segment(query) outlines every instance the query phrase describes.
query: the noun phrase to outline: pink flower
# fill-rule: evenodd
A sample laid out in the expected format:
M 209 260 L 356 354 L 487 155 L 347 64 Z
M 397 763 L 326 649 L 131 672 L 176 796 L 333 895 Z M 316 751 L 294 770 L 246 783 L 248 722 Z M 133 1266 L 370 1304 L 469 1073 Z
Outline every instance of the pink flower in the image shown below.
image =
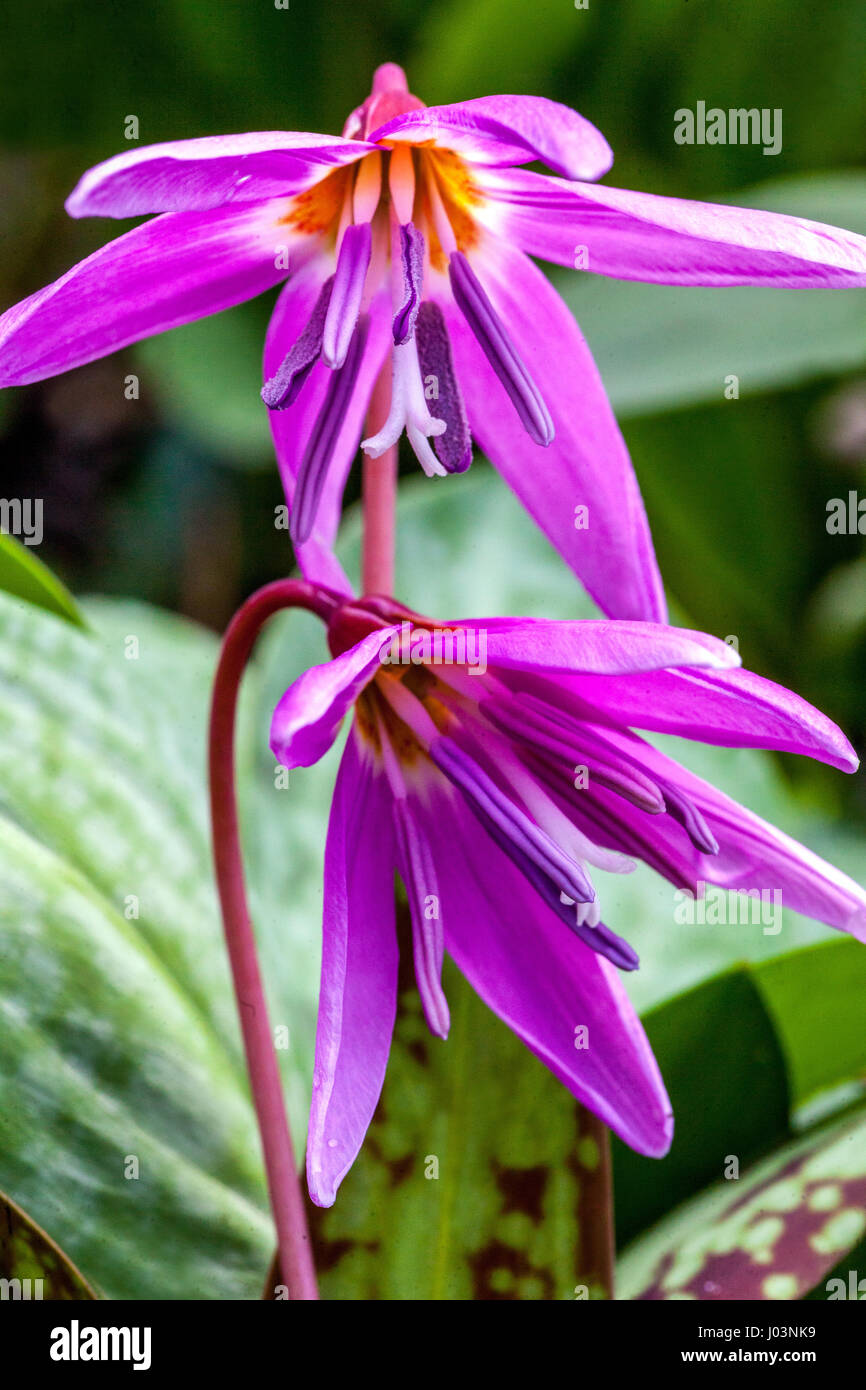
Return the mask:
M 343 136 L 273 132 L 190 140 L 134 149 L 87 172 L 66 203 L 72 216 L 163 214 L 118 238 L 0 318 L 0 386 L 26 383 L 61 372 L 145 337 L 238 303 L 286 280 L 266 337 L 265 389 L 300 562 L 308 577 L 344 589 L 345 581 L 332 551 L 346 476 L 357 449 L 374 382 L 390 356 L 393 382 L 391 416 L 362 446 L 374 456 L 405 431 L 422 466 L 429 473 L 457 472 L 468 466 L 473 436 L 602 608 L 614 617 L 663 620 L 664 599 L 639 490 L 596 366 L 576 324 L 530 255 L 606 275 L 685 285 L 861 286 L 866 282 L 866 239 L 793 217 L 626 191 L 596 184 L 613 162 L 608 142 L 583 116 L 541 97 L 492 96 L 430 109 L 408 91 L 402 70 L 388 63 L 376 71 L 371 95 L 348 119 Z M 534 160 L 548 165 L 558 178 L 517 167 Z M 576 508 L 587 508 L 588 529 L 576 526 Z
M 700 882 L 738 890 L 778 890 L 786 907 L 866 938 L 866 894 L 852 880 L 651 746 L 631 729 L 656 730 L 723 745 L 796 751 L 852 772 L 858 761 L 840 729 L 795 694 L 740 668 L 733 648 L 705 634 L 650 623 L 536 620 L 510 617 L 436 624 L 383 597 L 347 601 L 319 589 L 310 605 L 327 623 L 332 660 L 303 674 L 281 698 L 272 721 L 271 746 L 281 765 L 309 766 L 332 745 L 344 716 L 355 715 L 337 778 L 325 856 L 323 960 L 308 1150 L 308 1183 L 314 1202 L 329 1206 L 361 1146 L 384 1080 L 396 1010 L 398 962 L 393 886 L 395 870 L 405 884 L 412 922 L 414 970 L 431 1032 L 445 1038 L 450 1020 L 439 972 L 446 949 L 480 996 L 568 1088 L 637 1151 L 659 1157 L 669 1148 L 674 1123 L 661 1075 L 617 973 L 639 964 L 632 947 L 603 924 L 603 894 L 594 881 L 600 874 L 628 872 L 641 859 L 681 890 L 697 893 Z M 588 1047 L 574 1045 L 579 1028 L 587 1029 Z

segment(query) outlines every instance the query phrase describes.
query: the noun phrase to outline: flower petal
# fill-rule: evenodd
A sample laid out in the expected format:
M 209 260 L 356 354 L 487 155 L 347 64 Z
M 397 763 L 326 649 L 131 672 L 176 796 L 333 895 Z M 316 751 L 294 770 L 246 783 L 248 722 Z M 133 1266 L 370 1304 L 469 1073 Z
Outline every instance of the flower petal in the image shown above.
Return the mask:
M 807 219 L 753 209 L 693 201 L 596 185 L 577 185 L 529 171 L 485 172 L 483 187 L 489 201 L 478 206 L 478 216 L 528 253 L 549 261 L 623 279 L 682 285 L 725 286 L 750 284 L 783 287 L 853 287 L 866 285 L 866 237 Z
M 324 664 L 308 669 L 292 684 L 279 701 L 271 722 L 270 745 L 276 758 L 285 767 L 309 766 L 318 761 L 333 744 L 342 721 L 367 683 L 373 678 L 380 666 L 380 653 L 400 629 L 398 624 L 369 633 L 354 646 Z
M 323 952 L 310 1123 L 307 1146 L 307 1172 L 310 1195 L 317 1206 L 332 1206 L 338 1187 L 358 1153 L 377 1104 L 384 1079 L 396 1014 L 398 955 L 394 901 L 395 852 L 390 793 L 385 780 L 359 752 L 355 737 L 351 734 L 341 761 L 330 819 L 325 858 Z
M 114 239 L 52 283 L 0 316 L 0 386 L 20 385 L 46 378 L 109 354 L 133 342 L 230 307 L 264 291 L 285 278 L 285 269 L 278 266 L 278 244 L 286 241 L 285 231 L 277 222 L 284 204 L 280 202 L 229 207 L 206 213 L 176 213 L 156 218 Z
M 570 108 L 547 98 L 496 94 L 459 103 L 404 112 L 369 133 L 370 141 L 385 142 L 398 140 L 422 143 L 432 140 L 483 166 L 513 165 L 539 160 L 570 179 L 598 179 L 610 169 L 614 157 L 609 145 L 594 125 Z
M 858 768 L 857 756 L 844 734 L 829 718 L 793 692 L 750 671 L 741 669 L 725 671 L 672 670 L 649 673 L 628 681 L 592 676 L 573 678 L 559 684 L 610 719 L 622 725 L 671 734 L 721 746 L 774 749 L 813 757 L 850 773 Z
M 686 878 L 696 885 L 699 880 L 728 889 L 781 894 L 781 905 L 866 941 L 866 890 L 815 853 L 644 742 L 642 758 L 647 773 L 679 788 L 697 807 L 718 841 L 719 853 L 709 857 L 702 855 L 682 836 L 678 836 L 674 851 L 684 868 Z M 660 845 L 677 835 L 667 816 L 653 817 L 653 832 Z
M 86 172 L 66 201 L 66 211 L 73 217 L 98 215 L 122 218 L 154 213 L 209 209 L 231 202 L 260 200 L 294 194 L 313 184 L 332 168 L 358 160 L 373 147 L 363 141 L 313 133 L 274 131 L 180 140 L 133 149 L 112 157 Z
M 415 809 L 425 826 L 438 870 L 446 948 L 478 994 L 580 1101 L 599 1115 L 624 1141 L 641 1153 L 661 1157 L 669 1147 L 673 1129 L 671 1107 L 647 1039 L 618 978 L 617 969 L 578 940 L 532 890 L 519 872 L 476 824 L 455 795 L 439 794 Z M 588 1028 L 588 1047 L 576 1047 L 576 1029 Z
M 511 618 L 507 624 L 490 625 L 486 637 L 486 659 L 489 664 L 507 668 L 523 668 L 544 673 L 564 672 L 616 676 L 657 671 L 671 667 L 695 667 L 726 668 L 739 665 L 739 655 L 732 647 L 719 639 L 700 632 L 654 623 L 585 620 L 571 621 L 524 618 Z M 485 618 L 461 623 L 463 627 L 488 628 Z M 631 683 L 620 680 L 611 683 L 630 688 Z
M 333 551 L 346 479 L 361 438 L 364 416 L 378 374 L 391 346 L 391 299 L 387 289 L 375 297 L 369 308 L 369 330 L 355 385 L 332 451 L 330 466 L 317 504 L 316 517 L 310 537 L 295 549 L 299 565 L 306 578 L 349 595 L 352 589 Z M 333 374 L 321 361 L 313 367 L 296 400 L 288 409 L 270 412 L 270 423 L 283 484 L 290 507 L 293 502 L 298 474 L 328 390 Z M 265 346 L 264 375 L 266 381 L 274 376 L 309 320 L 322 285 L 334 268 L 322 255 L 304 265 L 282 290 L 270 322 Z
M 523 254 L 502 242 L 484 241 L 482 267 L 488 293 L 546 401 L 555 427 L 555 439 L 543 450 L 515 426 L 511 401 L 450 297 L 441 299 L 472 434 L 529 512 L 604 611 L 613 618 L 666 621 L 664 594 L 643 505 L 629 456 L 592 356 L 573 318 L 544 275 Z

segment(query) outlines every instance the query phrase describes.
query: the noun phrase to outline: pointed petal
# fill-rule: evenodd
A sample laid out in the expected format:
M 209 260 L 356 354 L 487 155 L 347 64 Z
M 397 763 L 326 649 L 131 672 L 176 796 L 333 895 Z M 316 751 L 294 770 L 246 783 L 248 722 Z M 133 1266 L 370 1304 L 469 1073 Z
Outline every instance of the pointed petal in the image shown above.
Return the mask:
M 727 747 L 756 747 L 790 752 L 812 757 L 848 772 L 856 770 L 859 759 L 844 734 L 828 717 L 788 689 L 744 669 L 724 671 L 673 670 L 642 675 L 639 680 L 625 681 L 592 676 L 566 680 L 567 689 L 617 723 Z
M 370 633 L 354 646 L 322 665 L 308 669 L 292 684 L 279 701 L 271 722 L 270 745 L 276 758 L 285 767 L 309 766 L 318 761 L 333 744 L 343 719 L 353 706 L 359 694 L 380 668 L 380 653 L 399 630 L 399 624 Z
M 651 746 L 644 743 L 643 758 L 647 773 L 679 788 L 699 810 L 719 844 L 719 854 L 707 857 L 681 837 L 674 847 L 692 884 L 700 880 L 728 889 L 755 890 L 769 894 L 778 893 L 783 906 L 866 941 L 866 891 L 845 874 L 771 824 L 756 815 Z M 653 830 L 658 841 L 673 840 L 677 830 L 666 816 L 653 818 Z
M 549 672 L 582 673 L 615 676 L 656 671 L 671 667 L 692 667 L 727 668 L 739 665 L 738 652 L 719 639 L 697 631 L 672 627 L 665 624 L 619 621 L 522 619 L 511 618 L 508 626 L 491 626 L 486 636 L 486 661 L 495 666 Z M 473 620 L 472 626 L 485 629 L 485 619 Z M 632 684 L 619 680 L 617 686 Z
M 579 1100 L 593 1110 L 631 1146 L 642 1153 L 661 1157 L 670 1145 L 673 1127 L 670 1103 L 647 1039 L 612 965 L 577 939 L 541 901 L 506 857 L 480 829 L 456 798 L 445 794 L 416 809 L 424 822 L 439 874 L 446 948 L 480 996 Z M 588 1028 L 588 1048 L 576 1047 L 577 1028 Z
M 398 956 L 394 902 L 395 855 L 390 793 L 383 776 L 361 755 L 353 732 L 346 746 L 337 779 L 325 853 L 323 952 L 310 1123 L 307 1146 L 307 1172 L 310 1195 L 317 1206 L 332 1206 L 339 1185 L 357 1155 L 378 1102 L 386 1070 L 396 1011 Z
M 364 417 L 378 372 L 385 361 L 391 342 L 391 300 L 386 290 L 375 297 L 369 308 L 369 329 L 355 387 L 338 432 L 326 478 L 318 503 L 315 523 L 309 539 L 296 548 L 299 566 L 307 578 L 349 595 L 352 589 L 333 551 L 346 479 L 360 442 Z M 270 412 L 270 423 L 283 484 L 290 508 L 293 502 L 298 474 L 333 376 L 331 370 L 320 361 L 313 367 L 295 402 L 286 410 Z M 309 262 L 287 283 L 277 302 L 267 334 L 264 364 L 264 380 L 270 380 L 277 372 L 311 316 L 321 287 L 334 268 L 324 255 Z
M 483 273 L 488 293 L 534 379 L 538 382 L 553 420 L 556 438 L 543 450 L 513 425 L 511 402 L 463 317 L 449 298 L 441 298 L 473 437 L 605 613 L 614 618 L 666 621 L 664 594 L 643 505 L 629 456 L 592 356 L 574 320 L 544 275 L 520 252 L 501 242 L 486 241 L 483 247 Z
M 0 319 L 0 387 L 37 381 L 99 358 L 141 339 L 216 312 L 259 294 L 284 279 L 286 271 L 278 266 L 277 245 L 287 239 L 278 222 L 281 202 L 230 207 L 206 213 L 172 213 L 152 220 L 116 238 L 49 285 L 7 311 Z
M 281 132 L 275 131 L 173 141 L 132 149 L 106 160 L 85 173 L 67 200 L 66 211 L 73 217 L 98 215 L 122 218 L 155 213 L 212 209 L 224 203 L 259 200 L 294 194 L 316 182 L 333 168 L 358 160 L 373 147 L 366 142 L 304 132 Z
M 526 253 L 574 267 L 576 250 L 582 249 L 581 269 L 618 278 L 681 285 L 725 286 L 750 284 L 783 287 L 854 287 L 866 284 L 866 238 L 850 231 L 783 214 L 687 200 L 596 185 L 576 185 L 523 170 L 484 174 L 483 187 L 490 202 L 478 211 Z
M 394 118 L 370 133 L 369 140 L 380 142 L 396 140 L 423 143 L 432 140 L 471 161 L 490 166 L 513 165 L 538 160 L 569 178 L 596 180 L 608 171 L 613 161 L 613 154 L 605 138 L 590 122 L 570 108 L 549 99 L 531 96 L 497 95 L 472 99 L 461 103 L 406 112 Z

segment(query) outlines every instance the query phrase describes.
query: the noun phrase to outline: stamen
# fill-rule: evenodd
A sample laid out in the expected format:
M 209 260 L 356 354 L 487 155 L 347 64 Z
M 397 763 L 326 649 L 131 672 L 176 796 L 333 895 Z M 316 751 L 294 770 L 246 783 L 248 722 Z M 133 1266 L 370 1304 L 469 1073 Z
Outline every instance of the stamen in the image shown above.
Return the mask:
M 359 321 L 349 346 L 344 365 L 332 374 L 298 472 L 290 524 L 290 536 L 295 546 L 307 540 L 313 529 L 323 486 L 336 442 L 351 400 L 364 352 L 370 321 L 364 316 Z
M 511 737 L 535 749 L 547 763 L 554 759 L 565 777 L 571 774 L 572 768 L 587 759 L 588 777 L 650 813 L 656 814 L 665 811 L 665 801 L 659 787 L 629 760 L 617 756 L 584 726 L 557 717 L 560 712 L 553 712 L 541 701 L 531 695 L 521 695 L 506 705 L 497 700 L 483 700 L 481 710 L 493 724 Z
M 450 1023 L 449 1009 L 441 983 L 444 943 L 443 925 L 439 915 L 440 894 L 435 868 L 427 839 L 416 823 L 406 798 L 395 799 L 394 814 L 400 872 L 408 897 L 412 927 L 415 974 L 427 1022 L 431 1032 L 444 1039 L 448 1034 Z
M 376 435 L 362 441 L 361 447 L 370 457 L 377 458 L 396 443 L 405 427 L 411 446 L 427 476 L 444 475 L 446 470 L 436 457 L 427 441 L 428 437 L 440 435 L 446 430 L 446 422 L 430 415 L 424 398 L 416 345 L 414 338 L 400 346 L 395 346 L 392 353 L 393 368 L 391 401 L 388 419 Z
M 322 357 L 329 367 L 337 369 L 343 366 L 358 320 L 371 253 L 371 228 L 369 222 L 347 227 L 341 241 L 331 295 L 325 318 L 322 340 Z
M 449 276 L 455 300 L 468 322 L 476 339 L 512 401 L 522 423 L 534 442 L 546 447 L 553 441 L 555 431 L 548 409 L 539 391 L 522 361 L 504 326 L 464 254 L 455 250 L 449 259 Z
M 400 226 L 400 245 L 404 292 L 404 302 L 393 320 L 393 340 L 396 345 L 403 345 L 414 335 L 416 319 L 421 301 L 423 283 L 425 243 L 423 235 L 412 222 Z
M 358 166 L 353 193 L 353 205 L 354 223 L 361 224 L 371 222 L 379 203 L 381 194 L 381 156 L 377 153 L 370 153 L 361 160 Z
M 468 469 L 472 461 L 472 441 L 463 400 L 454 366 L 451 345 L 444 316 L 439 306 L 428 299 L 419 306 L 415 330 L 420 374 L 426 391 L 429 383 L 435 385 L 438 415 L 445 421 L 446 429 L 436 440 L 435 452 L 448 473 L 461 473 Z
M 684 828 L 692 843 L 700 852 L 715 855 L 719 853 L 719 845 L 702 814 L 686 795 L 670 783 L 666 782 L 662 784 L 668 813 Z
M 389 186 L 392 204 L 396 217 L 401 226 L 409 223 L 413 216 L 415 192 L 415 177 L 411 146 L 403 143 L 396 143 L 391 153 L 389 173 Z
M 335 277 L 330 277 L 323 285 L 308 321 L 279 368 L 262 389 L 261 396 L 268 408 L 274 410 L 286 409 L 293 404 L 321 352 L 324 325 Z
M 430 742 L 429 752 L 433 761 L 463 793 L 470 807 L 497 843 L 510 855 L 513 847 L 557 888 L 579 901 L 591 901 L 596 895 L 583 869 L 569 856 L 503 792 L 486 772 L 449 737 L 441 735 Z

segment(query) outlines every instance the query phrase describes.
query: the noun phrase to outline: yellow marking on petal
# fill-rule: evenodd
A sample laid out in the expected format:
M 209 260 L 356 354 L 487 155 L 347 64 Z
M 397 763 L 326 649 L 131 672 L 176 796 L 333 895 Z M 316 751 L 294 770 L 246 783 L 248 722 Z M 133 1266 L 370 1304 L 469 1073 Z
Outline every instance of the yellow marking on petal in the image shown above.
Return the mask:
M 287 213 L 279 220 L 280 224 L 290 226 L 305 235 L 322 235 L 328 232 L 336 233 L 337 225 L 354 170 L 350 165 L 331 172 L 310 188 L 296 195 L 290 200 Z
M 426 220 L 431 265 L 437 270 L 444 271 L 447 267 L 447 256 L 435 227 L 435 217 L 427 181 L 434 181 L 458 249 L 463 252 L 471 250 L 479 241 L 479 229 L 474 212 L 485 200 L 469 169 L 461 159 L 451 151 L 438 148 L 427 152 L 422 156 L 424 191 L 422 204 Z

